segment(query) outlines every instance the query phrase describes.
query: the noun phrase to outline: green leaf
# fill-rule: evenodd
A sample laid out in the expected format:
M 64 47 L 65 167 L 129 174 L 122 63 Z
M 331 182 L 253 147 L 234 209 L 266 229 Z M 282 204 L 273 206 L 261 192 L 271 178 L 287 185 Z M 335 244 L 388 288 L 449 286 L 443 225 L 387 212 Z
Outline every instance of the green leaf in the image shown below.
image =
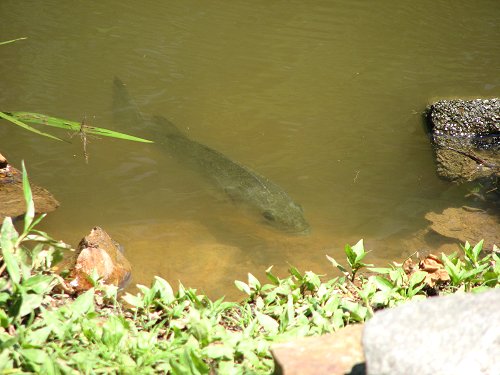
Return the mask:
M 470 271 L 463 272 L 463 277 L 464 279 L 468 279 L 482 272 L 487 268 L 489 267 L 489 264 L 484 264 L 482 265 L 477 267 L 477 268 L 469 270 Z
M 241 281 L 237 280 L 234 280 L 236 281 L 234 282 L 237 288 L 241 291 L 249 295 L 249 297 L 252 293 L 249 286 L 245 283 Z
M 11 323 L 11 319 L 4 309 L 0 309 L 0 327 L 7 328 Z
M 464 273 L 462 268 L 461 270 L 461 264 L 460 260 L 458 260 L 456 266 L 443 252 L 442 257 L 442 259 L 444 263 L 445 268 L 449 275 L 454 285 L 457 286 L 463 279 L 463 275 Z
M 69 309 L 72 313 L 73 317 L 77 317 L 88 313 L 89 312 L 94 310 L 94 296 L 95 292 L 93 287 L 78 297 L 73 303 L 69 305 Z
M 35 330 L 30 330 L 27 335 L 26 337 L 26 341 L 31 345 L 36 346 L 41 346 L 46 343 L 47 339 L 52 331 L 53 330 L 49 327 L 45 327 Z
M 35 209 L 32 194 L 24 161 L 22 161 L 22 179 L 24 196 L 26 204 L 26 212 L 24 218 L 24 232 L 26 233 L 31 225 L 35 214 Z
M 11 351 L 9 350 L 2 350 L 4 351 L 0 351 L 0 373 L 5 374 L 11 373 L 15 373 L 13 361 L 11 357 Z
M 255 314 L 258 321 L 261 326 L 267 331 L 272 334 L 276 334 L 278 332 L 279 326 L 278 322 L 274 319 L 268 315 L 260 313 L 261 312 L 256 311 Z
M 299 280 L 302 280 L 303 277 L 296 267 L 292 266 L 289 269 L 289 273 L 294 276 Z
M 258 279 L 250 273 L 248 273 L 248 284 L 251 289 L 253 289 L 258 290 L 261 286 L 261 285 Z
M 47 353 L 44 350 L 40 349 L 20 349 L 21 353 L 26 360 L 32 364 L 36 364 L 38 365 L 42 364 L 47 361 L 48 357 Z
M 90 126 L 85 126 L 85 132 L 91 134 L 109 137 L 126 140 L 145 143 L 154 143 L 153 141 L 130 135 L 110 130 L 103 128 L 94 127 Z
M 407 279 L 407 277 L 403 270 L 400 268 L 395 268 L 389 272 L 389 276 L 391 280 L 395 283 L 396 286 L 402 287 L 404 283 L 403 281 Z
M 212 344 L 206 347 L 205 347 L 203 351 L 206 356 L 212 359 L 219 359 L 232 360 L 234 356 L 234 351 L 233 347 L 224 345 L 216 344 Z
M 330 297 L 325 304 L 324 308 L 326 313 L 334 315 L 333 314 L 339 307 L 341 298 L 337 295 L 334 295 Z
M 427 276 L 427 272 L 422 271 L 418 271 L 414 273 L 413 273 L 410 278 L 409 281 L 410 288 L 412 288 L 416 285 L 420 284 L 426 277 Z
M 181 362 L 189 369 L 185 374 L 203 374 L 208 373 L 209 368 L 199 357 L 191 347 L 185 346 L 182 356 L 180 358 Z
M 238 374 L 242 373 L 242 370 L 238 371 L 235 363 L 231 360 L 223 360 L 218 362 L 218 367 L 215 372 L 215 373 L 222 374 Z
M 25 316 L 29 314 L 39 307 L 40 307 L 43 301 L 43 295 L 23 293 L 22 296 L 22 303 L 19 312 L 19 316 L 21 317 Z
M 389 280 L 383 277 L 379 276 L 375 276 L 371 278 L 371 279 L 377 287 L 379 289 L 386 292 L 391 291 L 395 288 L 395 285 Z
M 107 346 L 111 348 L 117 347 L 126 334 L 126 329 L 122 320 L 118 317 L 114 316 L 110 316 L 104 324 L 103 327 L 102 342 Z
M 273 266 L 271 266 L 265 271 L 268 278 L 274 285 L 279 285 L 279 280 L 276 276 L 271 273 L 271 270 Z
M 348 244 L 346 244 L 344 248 L 344 251 L 347 257 L 348 262 L 351 268 L 353 268 L 356 262 L 356 255 L 352 247 Z
M 364 244 L 363 239 L 361 239 L 351 248 L 355 255 L 354 264 L 358 263 L 365 257 L 367 253 L 364 248 Z
M 472 253 L 474 258 L 474 262 L 477 262 L 479 258 L 479 255 L 482 250 L 483 245 L 484 241 L 485 240 L 482 240 L 476 244 L 472 250 Z
M 327 255 L 326 254 L 327 259 L 331 262 L 333 266 L 340 270 L 342 273 L 347 274 L 349 274 L 348 273 L 347 269 L 342 266 L 333 258 Z
M 48 293 L 52 289 L 51 284 L 55 279 L 55 276 L 39 274 L 24 280 L 21 285 L 27 290 L 31 290 L 38 294 L 43 294 Z
M 368 309 L 360 304 L 358 303 L 346 300 L 342 300 L 344 301 L 341 301 L 341 306 L 348 311 L 349 311 L 351 316 L 355 321 L 362 322 L 367 318 L 368 314 Z
M 19 284 L 21 277 L 20 270 L 20 266 L 14 254 L 15 248 L 16 243 L 18 238 L 18 234 L 13 225 L 11 217 L 6 217 L 3 222 L 0 232 L 0 245 L 2 252 L 6 268 L 13 283 L 17 285 Z
M 82 124 L 83 123 L 58 118 L 36 113 L 26 112 L 13 112 L 9 115 L 15 119 L 26 121 L 32 123 L 49 126 L 60 128 L 76 132 L 83 132 L 87 134 L 91 134 L 127 140 L 146 143 L 153 143 L 153 141 L 106 129 Z
M 171 286 L 167 281 L 160 277 L 156 276 L 155 277 L 155 283 L 152 289 L 156 288 L 159 292 L 162 299 L 162 300 L 168 304 L 172 303 L 175 299 L 175 295 Z
M 314 288 L 317 288 L 316 289 L 320 287 L 321 283 L 319 276 L 314 273 L 310 271 L 306 271 L 305 274 L 305 279 L 313 288 L 308 288 L 311 290 Z
M 131 293 L 126 293 L 122 298 L 125 302 L 135 308 L 144 308 L 144 303 L 143 299 L 139 296 L 130 294 Z M 183 306 L 182 309 L 184 308 Z
M 28 125 L 14 117 L 10 114 L 6 112 L 0 112 L 0 118 L 2 118 L 14 124 L 32 132 L 53 139 L 61 141 L 63 140 L 59 138 L 47 133 L 42 132 Z
M 497 250 L 492 253 L 492 257 L 494 261 L 494 265 L 493 270 L 499 277 L 500 275 L 500 256 L 496 255 L 500 253 L 500 250 L 495 244 L 494 249 L 497 248 L 495 249 Z

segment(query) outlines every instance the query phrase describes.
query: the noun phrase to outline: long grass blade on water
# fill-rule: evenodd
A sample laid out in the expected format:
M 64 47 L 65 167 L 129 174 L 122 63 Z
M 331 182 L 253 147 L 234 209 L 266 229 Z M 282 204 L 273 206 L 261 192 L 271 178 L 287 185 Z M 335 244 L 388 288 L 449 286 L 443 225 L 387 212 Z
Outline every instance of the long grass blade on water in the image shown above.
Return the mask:
M 45 125 L 60 128 L 77 132 L 86 132 L 84 133 L 110 137 L 138 142 L 153 143 L 153 141 L 110 130 L 92 126 L 85 125 L 79 122 L 67 120 L 35 113 L 27 112 L 12 112 L 10 114 L 13 118 L 35 124 Z
M 41 131 L 26 124 L 16 117 L 9 113 L 5 112 L 0 112 L 0 118 L 2 118 L 10 122 L 27 130 L 43 136 L 45 136 L 56 140 L 63 141 L 63 140 L 57 137 L 47 133 Z

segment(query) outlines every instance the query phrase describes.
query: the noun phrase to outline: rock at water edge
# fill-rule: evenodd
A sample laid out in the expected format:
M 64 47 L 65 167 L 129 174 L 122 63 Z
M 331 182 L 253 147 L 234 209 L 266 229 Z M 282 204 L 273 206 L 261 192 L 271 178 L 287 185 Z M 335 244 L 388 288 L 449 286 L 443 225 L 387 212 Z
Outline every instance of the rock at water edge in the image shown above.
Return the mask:
M 83 291 L 89 289 L 94 286 L 90 283 L 89 278 L 95 270 L 98 276 L 105 284 L 114 285 L 121 287 L 125 287 L 130 280 L 131 272 L 131 266 L 129 262 L 122 253 L 120 247 L 101 227 L 96 227 L 91 230 L 90 234 L 83 238 L 80 243 L 77 252 L 76 263 L 71 272 L 71 278 L 74 280 L 69 284 L 78 291 Z
M 334 333 L 317 337 L 311 337 L 299 338 L 285 343 L 273 344 L 271 348 L 276 366 L 275 374 L 290 375 L 314 375 L 319 374 L 342 375 L 346 374 L 353 375 L 364 375 L 364 360 L 361 345 L 361 338 L 363 327 L 362 323 L 345 327 Z
M 500 290 L 497 289 L 480 294 L 457 294 L 450 296 L 430 298 L 420 302 L 412 302 L 396 308 L 378 312 L 365 326 L 363 337 L 363 345 L 368 375 L 402 374 L 411 375 L 437 374 L 464 375 L 483 375 L 500 374 Z

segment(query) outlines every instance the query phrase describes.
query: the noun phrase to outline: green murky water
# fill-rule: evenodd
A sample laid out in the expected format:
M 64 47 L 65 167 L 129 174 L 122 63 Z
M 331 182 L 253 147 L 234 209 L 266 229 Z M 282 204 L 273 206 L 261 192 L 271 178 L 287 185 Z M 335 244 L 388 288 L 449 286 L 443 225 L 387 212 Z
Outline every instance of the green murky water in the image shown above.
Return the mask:
M 499 1 L 354 2 L 350 1 L 210 1 L 109 1 L 105 2 L 69 1 L 1 1 L 0 39 L 29 38 L 0 48 L 0 107 L 4 110 L 24 110 L 45 113 L 161 140 L 162 133 L 112 122 L 112 79 L 119 75 L 144 112 L 166 116 L 192 138 L 218 150 L 281 185 L 303 208 L 313 230 L 309 236 L 292 236 L 272 230 L 197 175 L 176 162 L 160 145 L 145 145 L 107 139 L 90 139 L 90 163 L 85 164 L 77 135 L 67 144 L 44 139 L 2 122 L 0 128 L 0 149 L 16 166 L 25 158 L 33 181 L 51 190 L 62 206 L 46 220 L 43 229 L 75 245 L 94 225 L 100 225 L 125 247 L 134 268 L 134 282 L 149 284 L 154 274 L 201 289 L 211 295 L 234 294 L 233 279 L 245 279 L 248 271 L 260 276 L 270 264 L 282 275 L 290 263 L 322 274 L 332 271 L 324 255 L 341 256 L 343 245 L 364 238 L 375 261 L 393 259 L 413 250 L 408 243 L 416 231 L 426 227 L 425 212 L 463 203 L 464 188 L 455 188 L 437 178 L 431 148 L 423 127 L 422 112 L 427 104 L 439 98 L 499 96 L 500 90 Z

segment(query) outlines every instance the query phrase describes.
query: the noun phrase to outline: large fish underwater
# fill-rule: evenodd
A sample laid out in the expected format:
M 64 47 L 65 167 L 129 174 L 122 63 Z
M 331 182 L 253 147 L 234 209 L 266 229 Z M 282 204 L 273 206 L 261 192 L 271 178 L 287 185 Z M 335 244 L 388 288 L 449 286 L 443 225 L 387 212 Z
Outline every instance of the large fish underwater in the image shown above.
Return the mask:
M 258 210 L 266 222 L 278 229 L 289 233 L 302 234 L 309 233 L 309 225 L 303 215 L 303 211 L 300 205 L 296 204 L 283 189 L 265 177 L 238 163 L 212 148 L 190 139 L 166 118 L 159 116 L 148 116 L 141 113 L 129 94 L 123 82 L 115 76 L 114 83 L 114 111 L 118 118 L 125 119 L 129 122 L 132 121 L 137 125 L 156 128 L 160 125 L 165 137 L 164 142 L 169 152 L 182 163 L 200 172 L 233 199 L 237 201 L 242 201 Z

